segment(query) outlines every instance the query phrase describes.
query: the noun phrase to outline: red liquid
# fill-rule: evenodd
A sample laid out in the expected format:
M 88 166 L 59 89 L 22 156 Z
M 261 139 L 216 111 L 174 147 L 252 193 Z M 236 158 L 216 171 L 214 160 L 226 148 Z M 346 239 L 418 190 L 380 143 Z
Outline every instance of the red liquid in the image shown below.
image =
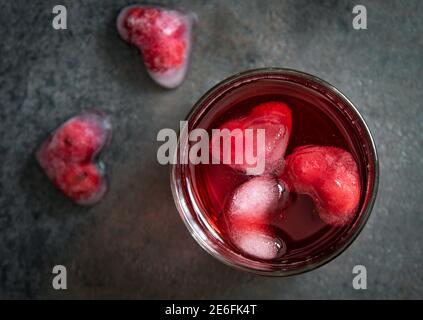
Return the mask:
M 365 185 L 363 174 L 366 165 L 361 161 L 362 157 L 359 140 L 345 115 L 339 113 L 331 106 L 332 102 L 315 91 L 293 83 L 269 80 L 262 80 L 245 85 L 216 102 L 212 109 L 201 118 L 194 126 L 207 129 L 211 137 L 211 129 L 218 128 L 226 121 L 239 118 L 249 113 L 252 108 L 263 102 L 278 101 L 288 104 L 292 112 L 293 126 L 286 156 L 290 154 L 294 148 L 310 144 L 339 147 L 351 153 L 357 162 L 361 179 L 361 186 Z M 337 227 L 326 224 L 320 219 L 312 201 L 308 196 L 291 192 L 289 205 L 272 216 L 269 223 L 286 246 L 286 251 L 277 258 L 289 262 L 303 261 L 309 257 L 322 253 L 341 238 L 343 233 L 349 226 Z M 226 165 L 202 164 L 198 165 L 190 165 L 190 177 L 196 203 L 207 212 L 206 219 L 225 243 L 241 254 L 248 256 L 232 245 L 225 233 L 224 221 L 223 217 L 225 206 L 236 188 L 252 177 L 237 171 Z M 350 223 L 357 220 L 357 216 Z M 357 211 L 361 209 L 361 203 Z

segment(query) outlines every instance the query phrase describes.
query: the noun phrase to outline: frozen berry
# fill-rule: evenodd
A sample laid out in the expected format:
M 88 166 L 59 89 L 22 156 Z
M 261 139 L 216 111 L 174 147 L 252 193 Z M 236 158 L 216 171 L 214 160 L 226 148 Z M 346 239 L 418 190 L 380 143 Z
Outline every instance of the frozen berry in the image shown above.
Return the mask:
M 41 145 L 37 151 L 36 155 L 38 162 L 52 182 L 67 196 L 77 203 L 84 205 L 93 204 L 101 199 L 107 188 L 107 184 L 104 174 L 103 166 L 101 162 L 96 161 L 96 156 L 108 141 L 111 135 L 111 124 L 109 118 L 100 112 L 94 111 L 85 112 L 68 120 L 54 131 Z
M 252 175 L 259 175 L 265 173 L 270 173 L 274 171 L 283 164 L 283 158 L 287 147 L 292 126 L 292 118 L 291 111 L 286 104 L 279 102 L 267 102 L 254 107 L 246 117 L 226 122 L 220 128 L 220 134 L 213 135 L 211 146 L 212 158 L 220 157 L 220 161 L 231 166 L 233 168 Z M 264 130 L 264 145 L 258 145 L 259 129 Z M 226 143 L 222 137 L 225 129 L 232 138 L 230 144 Z M 247 128 L 251 134 L 249 139 L 246 133 Z M 237 149 L 237 141 L 243 142 L 238 144 L 241 148 Z M 251 161 L 251 156 L 256 157 L 255 161 Z M 264 151 L 264 155 L 259 151 Z M 231 160 L 225 162 L 224 159 Z M 264 164 L 264 169 L 260 164 Z
M 49 146 L 49 150 L 57 156 L 69 162 L 82 162 L 91 160 L 97 153 L 105 142 L 107 137 L 107 124 L 102 116 L 95 114 L 87 114 L 70 120 L 61 126 L 52 137 Z
M 106 190 L 105 180 L 103 178 L 102 170 L 94 164 L 90 163 L 88 164 L 71 164 L 67 166 L 63 173 L 61 173 L 56 181 L 57 185 L 63 192 L 63 193 L 76 202 L 80 204 L 92 204 L 98 201 L 104 194 Z
M 354 217 L 359 205 L 361 185 L 357 165 L 352 155 L 348 152 L 340 148 L 308 145 L 295 149 L 293 153 L 286 158 L 285 169 L 283 176 L 290 184 L 294 190 L 299 193 L 307 194 L 313 198 L 317 209 L 322 220 L 329 224 L 340 226 L 346 224 Z
M 192 13 L 186 13 L 173 9 L 168 9 L 160 6 L 140 5 L 131 5 L 123 9 L 119 14 L 117 20 L 117 28 L 120 35 L 124 40 L 135 46 L 141 51 L 144 63 L 150 76 L 160 85 L 168 88 L 172 88 L 176 87 L 182 83 L 187 72 L 191 48 L 192 38 L 192 28 L 195 17 Z

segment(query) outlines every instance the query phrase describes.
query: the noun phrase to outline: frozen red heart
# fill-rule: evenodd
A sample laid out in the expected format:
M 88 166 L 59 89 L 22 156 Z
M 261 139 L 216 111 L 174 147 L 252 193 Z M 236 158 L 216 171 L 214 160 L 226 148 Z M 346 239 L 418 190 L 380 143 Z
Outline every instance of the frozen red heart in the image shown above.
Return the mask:
M 361 184 L 357 165 L 352 155 L 341 148 L 309 145 L 296 148 L 293 153 L 286 158 L 285 167 L 283 178 L 287 180 L 293 189 L 297 193 L 307 194 L 312 197 L 322 220 L 329 224 L 339 226 L 344 225 L 350 221 L 354 216 L 358 208 L 360 197 Z
M 148 72 L 154 81 L 163 87 L 172 88 L 176 87 L 182 83 L 187 73 L 192 41 L 192 28 L 195 17 L 192 13 L 185 13 L 178 10 L 165 8 L 160 6 L 142 5 L 133 5 L 123 8 L 117 18 L 117 28 L 120 35 L 124 40 L 135 46 L 141 51 L 144 62 Z
M 245 254 L 262 259 L 273 259 L 280 255 L 284 249 L 284 244 L 282 240 L 277 237 L 272 229 L 269 225 L 271 215 L 275 213 L 280 206 L 285 191 L 275 178 L 266 176 L 254 177 L 237 188 L 233 193 L 227 205 L 224 218 L 226 223 L 228 235 L 234 245 Z
M 93 204 L 99 201 L 103 196 L 107 189 L 107 184 L 102 163 L 95 160 L 98 154 L 111 137 L 111 123 L 108 117 L 102 113 L 97 111 L 91 111 L 83 113 L 68 120 L 54 131 L 49 136 L 41 145 L 37 151 L 36 155 L 38 162 L 52 182 L 57 187 L 68 197 L 77 203 L 83 205 Z
M 225 129 L 229 130 L 234 138 L 227 149 L 220 135 L 213 135 L 211 148 L 212 152 L 212 157 L 216 159 L 216 154 L 214 150 L 219 150 L 221 154 L 217 154 L 222 162 L 225 156 L 229 158 L 228 154 L 230 153 L 230 166 L 235 169 L 253 175 L 257 175 L 270 173 L 274 171 L 283 164 L 283 158 L 288 144 L 292 126 L 292 118 L 291 111 L 285 103 L 279 102 L 267 102 L 254 107 L 246 117 L 226 122 L 219 128 L 221 131 Z M 264 129 L 265 142 L 263 148 L 258 148 L 258 129 Z M 252 130 L 253 140 L 248 140 L 246 134 L 246 129 Z M 236 148 L 236 142 L 240 138 L 243 143 L 240 150 Z M 248 162 L 248 155 L 257 157 L 256 161 Z M 220 138 L 220 148 L 212 147 L 217 143 Z M 259 165 L 260 161 L 264 163 L 264 171 Z M 264 150 L 264 154 L 259 153 L 260 150 Z M 237 159 L 242 159 L 242 161 L 237 161 Z M 260 158 L 264 156 L 264 159 Z

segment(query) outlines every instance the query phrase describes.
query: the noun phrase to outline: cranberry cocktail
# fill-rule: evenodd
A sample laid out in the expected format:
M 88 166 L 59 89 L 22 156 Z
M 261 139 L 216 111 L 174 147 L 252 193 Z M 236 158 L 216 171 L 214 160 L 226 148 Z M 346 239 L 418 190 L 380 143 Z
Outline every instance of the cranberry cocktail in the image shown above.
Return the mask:
M 213 255 L 226 263 L 244 269 L 264 274 L 285 275 L 299 273 L 316 267 L 330 260 L 345 249 L 358 234 L 368 217 L 375 198 L 377 186 L 377 156 L 371 136 L 363 120 L 353 105 L 336 89 L 318 78 L 299 72 L 281 69 L 265 69 L 246 72 L 227 79 L 207 93 L 196 105 L 188 118 L 188 131 L 200 128 L 207 130 L 210 137 L 210 162 L 197 164 L 175 164 L 172 169 L 172 185 L 176 204 L 187 226 L 200 245 Z M 249 130 L 256 134 L 260 128 L 264 131 L 263 167 L 256 171 L 257 163 L 246 161 L 248 152 L 257 156 L 260 146 L 257 138 L 248 144 L 245 133 Z M 230 131 L 231 151 L 230 162 L 216 164 L 216 150 L 223 152 L 223 135 L 214 135 L 216 129 Z M 179 156 L 187 154 L 193 142 L 180 145 L 178 152 Z M 235 148 L 233 144 L 237 141 L 244 141 L 241 148 Z M 217 149 L 212 147 L 219 140 Z M 222 159 L 223 155 L 219 153 L 217 158 Z

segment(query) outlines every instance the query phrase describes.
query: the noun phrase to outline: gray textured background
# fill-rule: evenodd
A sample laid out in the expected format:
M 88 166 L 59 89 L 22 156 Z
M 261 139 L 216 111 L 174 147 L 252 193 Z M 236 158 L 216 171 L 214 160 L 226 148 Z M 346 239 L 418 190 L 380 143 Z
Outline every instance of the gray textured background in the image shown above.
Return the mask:
M 354 31 L 351 25 L 353 1 L 180 1 L 180 5 L 196 12 L 199 18 L 191 68 L 184 85 L 173 91 L 163 90 L 152 83 L 146 74 L 136 49 L 121 41 L 114 27 L 115 14 L 127 1 L 1 1 L 0 23 L 0 298 L 7 298 L 318 298 L 423 298 L 423 205 L 422 198 L 423 118 L 422 114 L 423 88 L 423 1 L 363 1 L 368 11 L 368 31 Z M 198 98 L 210 87 L 229 75 L 246 69 L 265 66 L 279 66 L 299 69 L 319 76 L 341 89 L 359 108 L 374 134 L 381 160 L 380 192 L 373 214 L 361 235 L 349 249 L 333 262 L 311 273 L 289 278 L 264 278 L 233 270 L 210 257 L 191 238 L 177 214 L 170 191 L 168 169 L 156 163 L 156 134 L 162 127 L 176 128 Z M 109 168 L 111 189 L 106 198 L 94 208 L 82 208 L 73 204 L 56 191 L 35 163 L 33 151 L 49 131 L 71 115 L 94 106 L 102 108 L 113 117 L 114 138 L 103 157 Z M 63 263 L 68 269 L 68 291 L 54 291 L 51 286 L 52 266 Z M 68 9 L 68 31 L 55 31 L 51 26 L 52 6 L 64 3 Z M 352 290 L 352 266 L 363 263 L 368 268 L 368 291 Z

